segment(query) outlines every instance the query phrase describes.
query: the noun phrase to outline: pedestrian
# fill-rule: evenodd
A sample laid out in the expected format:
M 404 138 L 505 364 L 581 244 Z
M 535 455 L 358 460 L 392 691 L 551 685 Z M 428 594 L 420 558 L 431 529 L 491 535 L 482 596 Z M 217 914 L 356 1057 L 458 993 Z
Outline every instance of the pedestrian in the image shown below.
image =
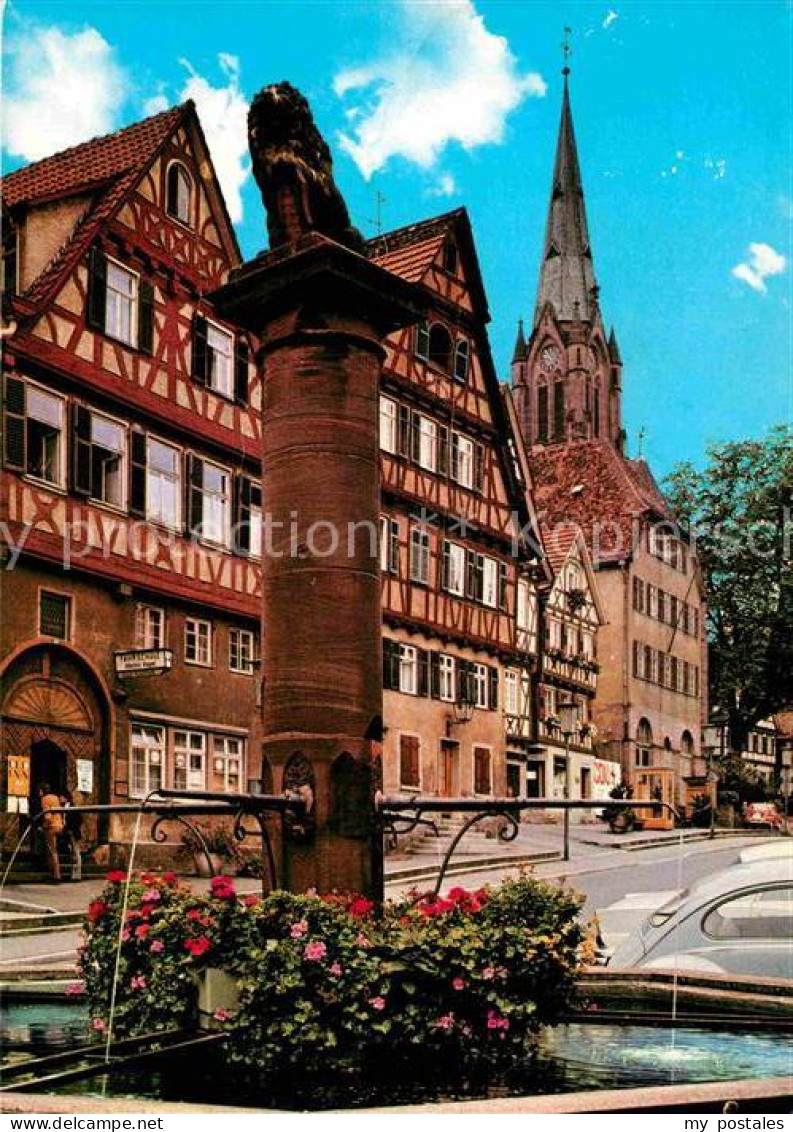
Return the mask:
M 63 836 L 71 863 L 71 870 L 70 879 L 76 881 L 81 879 L 81 848 L 83 815 L 79 812 L 74 812 L 75 800 L 69 789 L 64 788 L 60 795 L 60 804 L 66 811 L 64 815 L 65 831 Z M 79 797 L 76 802 L 79 806 Z
M 53 883 L 60 883 L 61 879 L 60 865 L 58 853 L 58 838 L 64 829 L 64 822 L 62 814 L 50 812 L 61 808 L 59 796 L 53 793 L 49 783 L 43 781 L 39 787 L 40 804 L 43 815 L 42 825 L 48 864 L 52 875 Z

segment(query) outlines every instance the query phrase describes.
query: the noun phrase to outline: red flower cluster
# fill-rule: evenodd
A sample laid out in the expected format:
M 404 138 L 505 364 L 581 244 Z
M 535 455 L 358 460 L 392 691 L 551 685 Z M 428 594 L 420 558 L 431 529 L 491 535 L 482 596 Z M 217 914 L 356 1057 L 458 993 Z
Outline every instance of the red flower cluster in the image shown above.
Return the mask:
M 110 911 L 109 906 L 100 898 L 89 903 L 87 911 L 87 915 L 90 923 L 94 924 Z
M 207 936 L 200 936 L 199 937 L 187 939 L 184 944 L 185 948 L 195 959 L 206 953 L 211 948 L 211 942 Z
M 344 892 L 332 891 L 321 896 L 323 902 L 337 906 L 345 910 L 353 917 L 357 919 L 363 919 L 368 917 L 375 907 L 374 902 L 354 892 Z
M 446 914 L 458 910 L 468 913 L 474 913 L 480 911 L 491 898 L 487 889 L 480 889 L 474 892 L 458 887 L 453 887 L 445 898 L 437 898 L 425 897 L 416 906 L 418 911 L 424 916 L 431 917 Z
M 127 874 L 122 870 L 112 870 L 106 874 L 106 880 L 111 883 L 118 884 L 124 884 L 127 880 Z
M 211 895 L 214 899 L 223 900 L 236 900 L 237 895 L 231 878 L 224 876 L 212 877 L 211 886 Z
M 194 922 L 205 928 L 210 928 L 214 926 L 215 922 L 214 918 L 201 912 L 200 910 L 195 908 L 189 910 L 186 914 L 186 918 L 190 921 Z

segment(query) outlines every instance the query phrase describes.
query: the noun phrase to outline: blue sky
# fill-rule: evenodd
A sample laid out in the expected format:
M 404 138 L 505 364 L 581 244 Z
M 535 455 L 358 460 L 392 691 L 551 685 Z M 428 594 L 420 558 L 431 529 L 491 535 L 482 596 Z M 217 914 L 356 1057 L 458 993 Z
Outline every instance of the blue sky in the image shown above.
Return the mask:
M 700 462 L 708 441 L 760 435 L 774 423 L 792 418 L 790 237 L 793 212 L 791 116 L 791 5 L 785 2 L 569 3 L 373 0 L 246 2 L 208 0 L 104 3 L 16 0 L 6 8 L 4 162 L 7 169 L 122 125 L 191 94 L 196 98 L 246 256 L 264 247 L 263 212 L 247 167 L 244 134 L 245 103 L 262 84 L 287 78 L 305 92 L 335 155 L 337 178 L 358 225 L 373 235 L 379 190 L 385 229 L 465 204 L 471 214 L 493 318 L 490 330 L 498 371 L 506 378 L 518 315 L 531 318 L 559 112 L 562 25 L 574 28 L 571 89 L 603 315 L 616 327 L 625 365 L 625 412 L 632 455 L 645 428 L 644 453 L 661 476 L 680 458 Z

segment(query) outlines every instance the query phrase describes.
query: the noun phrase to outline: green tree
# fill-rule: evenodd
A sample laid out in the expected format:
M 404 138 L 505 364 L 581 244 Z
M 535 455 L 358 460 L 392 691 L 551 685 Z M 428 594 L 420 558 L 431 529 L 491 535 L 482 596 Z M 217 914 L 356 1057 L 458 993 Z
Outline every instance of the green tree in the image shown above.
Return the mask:
M 691 529 L 702 571 L 707 605 L 710 701 L 727 711 L 729 747 L 736 752 L 745 749 L 748 730 L 761 719 L 793 703 L 793 461 L 793 428 L 779 425 L 763 439 L 719 443 L 708 448 L 706 466 L 701 471 L 688 462 L 677 465 L 664 484 L 667 498 L 681 520 Z

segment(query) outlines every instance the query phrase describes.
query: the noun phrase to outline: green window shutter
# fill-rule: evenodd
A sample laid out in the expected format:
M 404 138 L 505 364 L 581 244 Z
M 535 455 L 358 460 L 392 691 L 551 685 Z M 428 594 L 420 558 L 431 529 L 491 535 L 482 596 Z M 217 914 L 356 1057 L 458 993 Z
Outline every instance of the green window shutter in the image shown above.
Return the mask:
M 499 562 L 499 608 L 503 611 L 508 610 L 508 577 L 507 564 L 503 562 Z
M 428 694 L 428 675 L 429 663 L 427 650 L 419 648 L 417 650 L 417 694 L 425 698 Z
M 91 454 L 91 412 L 83 405 L 74 405 L 72 411 L 72 433 L 71 474 L 72 488 L 75 493 L 90 497 L 92 491 Z
M 187 498 L 186 505 L 187 533 L 200 535 L 203 521 L 203 461 L 193 454 L 189 454 L 187 458 L 188 473 L 186 479 L 186 488 Z
M 398 455 L 406 457 L 410 457 L 410 422 L 411 416 L 409 408 L 401 403 L 398 407 Z
M 138 324 L 138 347 L 140 351 L 149 354 L 153 353 L 154 331 L 154 286 L 150 280 L 141 277 L 139 285 Z
M 440 654 L 435 651 L 431 651 L 429 655 L 430 667 L 430 696 L 435 699 L 440 699 Z
M 489 667 L 489 704 L 490 710 L 497 710 L 498 706 L 498 698 L 499 676 L 497 667 Z
M 474 490 L 481 493 L 484 487 L 484 447 L 480 444 L 474 443 L 473 478 L 473 486 Z
M 92 328 L 104 332 L 106 321 L 107 271 L 107 261 L 103 252 L 95 246 L 91 251 L 89 261 L 88 295 L 87 312 L 87 323 Z
M 250 529 L 251 517 L 251 503 L 252 485 L 251 480 L 246 476 L 240 475 L 235 478 L 234 488 L 233 511 L 233 547 L 240 554 L 249 554 L 251 546 L 251 533 Z
M 449 453 L 449 431 L 447 427 L 439 424 L 438 428 L 437 469 L 439 474 L 444 476 L 448 474 Z
M 147 440 L 146 433 L 136 430 L 132 430 L 130 440 L 130 479 L 129 510 L 131 514 L 145 518 L 146 510 Z
M 6 466 L 21 471 L 27 471 L 26 432 L 26 387 L 23 380 L 9 375 L 6 379 L 4 412 L 4 461 Z
M 192 360 L 192 377 L 199 384 L 206 385 L 208 380 L 208 358 L 207 335 L 207 321 L 201 314 L 195 314 L 193 322 Z
M 241 406 L 247 406 L 249 401 L 248 380 L 249 356 L 248 342 L 243 333 L 236 334 L 235 348 L 234 393 L 235 402 Z

